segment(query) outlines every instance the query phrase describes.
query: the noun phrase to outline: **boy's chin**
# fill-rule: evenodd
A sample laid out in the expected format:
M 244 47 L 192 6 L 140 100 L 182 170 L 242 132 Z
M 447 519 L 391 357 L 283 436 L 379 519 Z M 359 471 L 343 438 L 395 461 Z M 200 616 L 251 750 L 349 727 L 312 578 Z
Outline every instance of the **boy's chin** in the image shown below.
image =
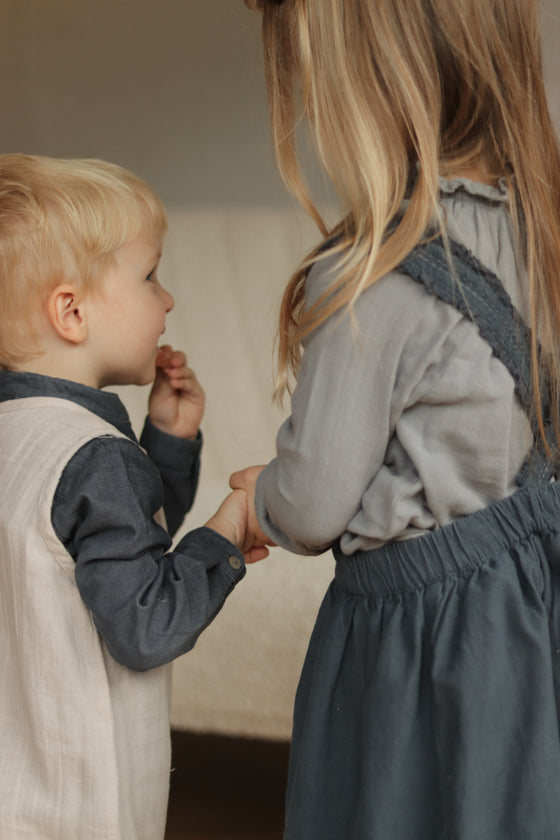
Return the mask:
M 119 376 L 108 377 L 107 380 L 104 380 L 100 387 L 120 386 L 126 386 L 130 385 L 139 386 L 147 386 L 153 384 L 156 376 L 156 368 L 154 363 L 153 369 L 146 370 L 141 373 L 131 374 L 127 375 L 123 374 Z
M 150 372 L 146 372 L 143 376 L 140 376 L 135 382 L 131 383 L 139 386 L 145 386 L 153 384 L 156 376 L 156 371 L 154 365 L 154 370 Z
M 136 371 L 134 376 L 131 376 L 131 379 L 129 383 L 138 386 L 145 386 L 153 384 L 156 377 L 157 371 L 156 361 L 154 357 L 151 362 L 146 363 L 142 369 Z

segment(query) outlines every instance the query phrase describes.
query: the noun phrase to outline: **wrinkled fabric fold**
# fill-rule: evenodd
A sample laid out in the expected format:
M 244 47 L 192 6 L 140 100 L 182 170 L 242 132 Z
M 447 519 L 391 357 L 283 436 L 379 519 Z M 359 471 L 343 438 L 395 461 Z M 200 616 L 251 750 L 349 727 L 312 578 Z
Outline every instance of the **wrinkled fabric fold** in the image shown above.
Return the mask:
M 425 536 L 347 557 L 337 552 L 336 576 L 321 607 L 298 689 L 288 793 L 285 840 L 509 840 L 554 840 L 560 831 L 560 741 L 558 715 L 560 660 L 559 573 L 560 567 L 560 488 L 553 484 L 525 490 Z

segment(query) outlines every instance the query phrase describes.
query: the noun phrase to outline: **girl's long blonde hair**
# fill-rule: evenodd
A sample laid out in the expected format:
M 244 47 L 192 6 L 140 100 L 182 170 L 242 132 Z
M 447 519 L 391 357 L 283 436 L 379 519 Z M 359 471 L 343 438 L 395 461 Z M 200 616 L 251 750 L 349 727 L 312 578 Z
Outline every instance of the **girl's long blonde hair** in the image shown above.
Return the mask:
M 491 184 L 504 177 L 509 190 L 511 216 L 517 229 L 528 275 L 533 336 L 539 336 L 555 407 L 560 379 L 560 153 L 544 90 L 536 0 L 275 0 L 245 0 L 248 6 L 262 9 L 265 68 L 273 135 L 279 168 L 289 188 L 315 220 L 323 235 L 323 242 L 304 261 L 287 286 L 282 303 L 279 334 L 277 396 L 282 394 L 300 362 L 300 341 L 333 313 L 356 301 L 361 292 L 397 265 L 437 222 L 443 228 L 439 205 L 438 176 L 463 174 L 476 167 Z M 343 220 L 335 229 L 329 229 L 311 198 L 297 159 L 296 132 L 301 121 L 309 125 L 320 161 L 334 185 L 341 204 Z M 304 283 L 310 266 L 320 258 L 338 252 L 341 269 L 337 282 L 311 309 L 304 306 Z M 539 367 L 535 337 L 533 349 L 534 387 L 539 395 Z M 535 400 L 540 424 L 540 400 Z

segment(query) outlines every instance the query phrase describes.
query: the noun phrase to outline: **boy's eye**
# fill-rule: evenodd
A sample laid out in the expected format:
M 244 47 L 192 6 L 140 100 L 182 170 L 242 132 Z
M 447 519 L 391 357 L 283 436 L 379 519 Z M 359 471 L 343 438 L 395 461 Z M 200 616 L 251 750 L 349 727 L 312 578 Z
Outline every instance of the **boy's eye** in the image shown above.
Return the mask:
M 149 282 L 154 282 L 156 279 L 156 273 L 154 268 L 147 276 L 146 279 Z

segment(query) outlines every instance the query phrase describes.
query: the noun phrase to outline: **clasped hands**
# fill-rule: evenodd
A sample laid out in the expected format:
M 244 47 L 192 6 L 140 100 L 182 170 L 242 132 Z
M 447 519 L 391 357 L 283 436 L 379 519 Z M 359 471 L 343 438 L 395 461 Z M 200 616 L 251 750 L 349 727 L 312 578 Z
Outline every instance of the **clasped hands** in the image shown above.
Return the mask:
M 230 487 L 235 491 L 240 490 L 246 492 L 247 502 L 247 524 L 244 544 L 242 548 L 243 552 L 275 545 L 272 541 L 261 529 L 255 512 L 255 491 L 257 480 L 264 468 L 264 464 L 248 467 L 234 473 L 230 476 Z M 262 557 L 255 557 L 255 560 L 262 559 Z M 268 556 L 268 549 L 264 556 Z
M 206 524 L 206 526 L 224 535 L 242 551 L 246 563 L 253 563 L 265 558 L 269 554 L 268 546 L 275 545 L 265 533 L 261 530 L 256 516 L 254 502 L 255 488 L 258 477 L 264 468 L 263 466 L 253 466 L 237 472 L 230 477 L 230 485 L 232 492 L 228 495 L 214 515 Z

